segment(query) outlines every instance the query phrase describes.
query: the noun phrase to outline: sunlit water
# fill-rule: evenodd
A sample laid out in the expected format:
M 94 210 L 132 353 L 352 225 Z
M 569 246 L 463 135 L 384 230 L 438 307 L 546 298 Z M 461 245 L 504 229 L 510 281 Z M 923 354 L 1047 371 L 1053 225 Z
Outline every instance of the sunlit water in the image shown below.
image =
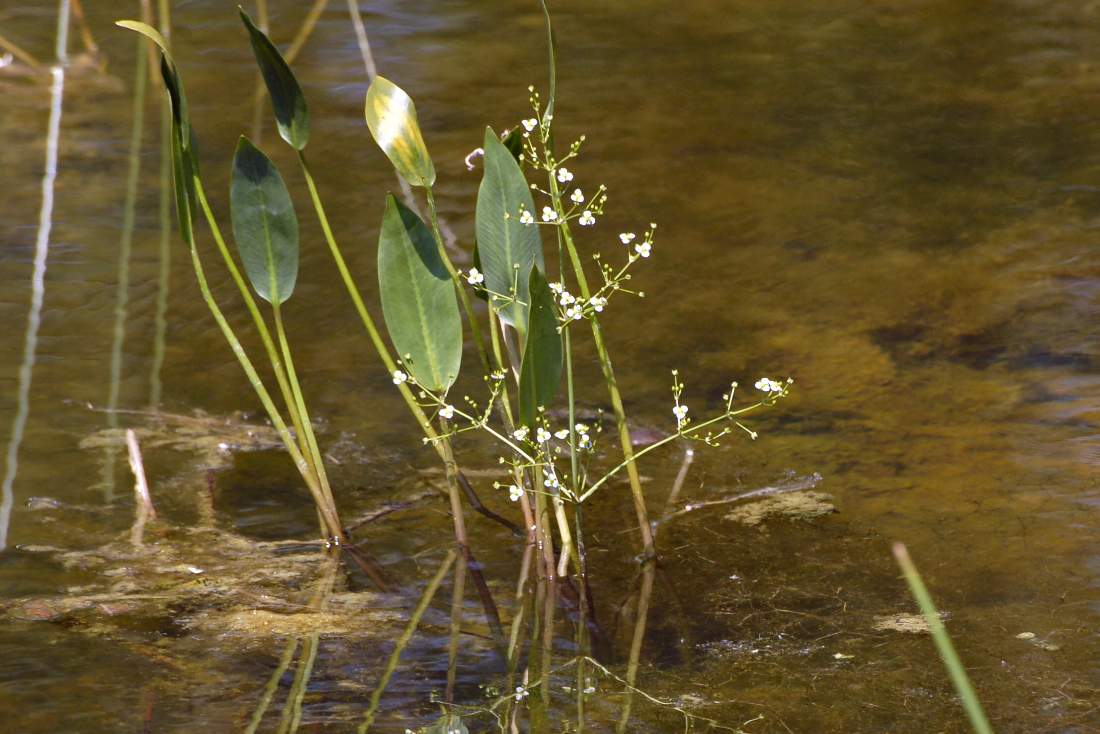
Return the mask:
M 729 508 L 699 510 L 660 529 L 661 556 L 639 686 L 731 727 L 762 715 L 746 731 L 963 731 L 965 726 L 928 637 L 874 629 L 876 617 L 914 611 L 889 557 L 890 540 L 904 540 L 922 569 L 998 731 L 1100 732 L 1100 488 L 1100 260 L 1100 9 L 1091 3 L 903 3 L 687 2 L 579 3 L 553 2 L 559 42 L 559 139 L 589 135 L 575 172 L 582 187 L 610 186 L 608 214 L 583 242 L 618 257 L 616 233 L 660 223 L 654 254 L 634 279 L 645 300 L 620 299 L 605 315 L 619 374 L 636 424 L 670 429 L 669 369 L 680 368 L 693 414 L 716 410 L 728 381 L 794 376 L 794 397 L 751 423 L 761 438 L 732 437 L 720 449 L 697 452 L 683 499 L 710 499 L 818 472 L 839 514 L 747 527 L 724 518 Z M 105 427 L 131 109 L 134 40 L 110 22 L 139 12 L 138 4 L 88 3 L 90 25 L 109 62 L 104 74 L 82 59 L 78 34 L 71 37 L 51 242 L 26 435 L 19 448 L 9 549 L 0 554 L 0 594 L 13 600 L 76 593 L 92 574 L 61 562 L 58 552 L 94 548 L 126 534 L 133 516 L 125 458 L 79 444 Z M 94 613 L 77 618 L 0 624 L 0 706 L 7 731 L 52 732 L 243 730 L 282 649 L 281 642 L 189 631 L 180 621 Z M 462 164 L 489 124 L 500 130 L 528 115 L 526 85 L 545 83 L 544 35 L 536 2 L 367 3 L 366 25 L 380 70 L 412 93 L 438 170 L 440 211 L 465 246 L 471 242 L 478 176 Z M 338 282 L 292 159 L 269 127 L 262 139 L 295 190 L 306 250 L 288 321 L 307 391 L 335 456 L 337 494 L 346 518 L 425 490 L 423 470 L 433 467 Z M 311 104 L 314 132 L 309 154 L 338 237 L 370 293 L 382 195 L 396 183 L 361 120 L 366 79 L 344 3 L 332 2 L 295 65 Z M 0 69 L 0 315 L 0 441 L 11 440 L 34 265 L 51 82 Z M 240 453 L 210 472 L 201 455 L 163 446 L 144 457 L 163 523 L 184 528 L 204 521 L 260 539 L 311 538 L 316 521 L 288 463 L 277 453 Z M 191 97 L 209 189 L 224 216 L 229 162 L 238 135 L 249 130 L 254 69 L 245 34 L 228 4 L 175 3 L 176 54 Z M 201 301 L 182 244 L 174 243 L 162 410 L 220 416 L 259 408 Z M 149 95 L 119 395 L 122 408 L 149 409 L 158 263 L 158 94 Z M 621 675 L 632 619 L 615 615 L 632 590 L 634 537 L 626 486 L 611 484 L 586 511 L 598 618 L 615 643 L 606 658 Z M 323 637 L 303 716 L 303 731 L 347 731 L 362 714 L 395 631 L 378 640 Z M 445 551 L 450 525 L 443 502 L 425 502 L 366 527 L 371 550 L 399 589 L 382 606 L 408 611 Z M 380 732 L 422 724 L 445 681 L 447 586 L 384 699 Z M 508 618 L 522 543 L 481 518 L 470 518 L 473 544 Z M 44 1 L 0 8 L 0 32 L 46 61 L 52 57 L 55 6 Z M 459 662 L 460 699 L 475 705 L 499 671 L 474 635 Z M 674 448 L 642 463 L 651 508 L 661 509 L 681 456 Z M 677 731 L 677 713 L 638 702 L 632 731 Z M 271 7 L 274 39 L 288 41 L 306 9 L 285 0 Z M 609 681 L 591 705 L 597 731 L 618 719 L 618 693 Z M 586 351 L 578 363 L 583 403 L 604 403 L 596 367 Z M 493 467 L 496 455 L 473 440 L 460 447 L 468 467 Z M 478 490 L 497 511 L 516 511 L 483 477 Z M 229 281 L 217 275 L 215 292 L 242 326 Z M 483 634 L 479 605 L 469 590 L 471 632 Z M 142 415 L 120 414 L 122 425 L 145 425 Z

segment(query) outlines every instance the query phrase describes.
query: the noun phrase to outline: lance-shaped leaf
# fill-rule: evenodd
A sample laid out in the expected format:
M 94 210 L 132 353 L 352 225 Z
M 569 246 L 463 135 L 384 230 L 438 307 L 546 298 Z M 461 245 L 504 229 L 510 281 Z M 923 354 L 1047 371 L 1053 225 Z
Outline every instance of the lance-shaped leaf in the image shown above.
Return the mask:
M 432 186 L 435 180 L 435 169 L 421 134 L 413 101 L 402 89 L 383 77 L 376 75 L 367 92 L 365 106 L 365 119 L 373 137 L 397 171 L 411 186 Z
M 553 295 L 543 274 L 537 268 L 531 270 L 529 284 L 531 302 L 527 332 L 527 339 L 521 364 L 519 391 L 521 425 L 534 429 L 539 407 L 550 407 L 561 380 L 563 365 L 563 350 Z
M 193 238 L 194 196 L 192 176 L 191 159 L 184 151 L 180 139 L 180 127 L 173 124 L 171 128 L 171 143 L 173 186 L 176 205 L 177 221 L 181 237 L 185 243 L 191 243 Z
M 287 188 L 275 165 L 246 138 L 241 136 L 234 158 L 231 185 L 231 216 L 234 235 L 246 273 L 259 296 L 276 305 L 285 302 L 293 292 L 297 276 L 299 256 L 299 236 L 298 221 Z
M 156 29 L 140 21 L 120 20 L 117 25 L 141 34 L 157 45 L 161 52 L 161 72 L 168 95 L 172 114 L 171 137 L 172 165 L 178 225 L 184 242 L 190 242 L 197 202 L 193 178 L 198 175 L 198 156 L 195 135 L 189 119 L 188 107 L 182 81 L 169 51 L 167 41 Z
M 556 92 L 556 40 L 552 25 L 548 6 L 546 0 L 540 0 L 544 14 L 547 32 L 549 77 L 549 84 L 548 97 L 541 123 L 544 127 L 550 128 L 552 123 L 554 113 Z
M 309 119 L 306 101 L 298 82 L 281 54 L 270 40 L 253 22 L 246 12 L 241 8 L 240 16 L 249 33 L 253 51 L 271 98 L 280 136 L 295 149 L 303 150 L 309 141 Z
M 484 142 L 484 174 L 479 188 L 476 209 L 476 234 L 481 262 L 484 266 L 485 286 L 492 293 L 491 302 L 505 322 L 524 333 L 527 324 L 528 282 L 532 268 L 544 270 L 542 247 L 538 224 L 521 222 L 521 212 L 528 212 L 534 217 L 534 204 L 529 187 L 516 159 L 491 128 L 486 128 Z
M 461 364 L 462 328 L 454 284 L 441 258 L 433 236 L 418 216 L 388 194 L 379 238 L 378 271 L 384 320 L 398 354 L 404 360 L 408 370 L 422 386 L 435 391 L 448 389 L 456 378 Z
M 172 108 L 173 123 L 181 129 L 180 137 L 181 151 L 189 151 L 193 137 L 190 127 L 189 112 L 183 86 L 166 40 L 155 28 L 143 22 L 132 20 L 119 20 L 116 25 L 142 34 L 157 45 L 162 55 L 161 70 L 170 99 Z

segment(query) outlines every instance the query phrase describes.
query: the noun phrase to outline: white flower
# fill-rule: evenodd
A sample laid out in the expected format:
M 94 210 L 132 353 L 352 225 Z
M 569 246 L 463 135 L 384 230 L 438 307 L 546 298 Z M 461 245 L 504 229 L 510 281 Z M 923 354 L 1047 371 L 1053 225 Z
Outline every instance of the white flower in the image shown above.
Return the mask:
M 544 206 L 542 212 L 541 217 L 544 222 L 551 222 L 556 220 L 558 215 L 551 206 Z
M 635 245 L 634 249 L 637 254 L 644 258 L 648 258 L 651 253 L 651 244 L 647 242 L 643 242 Z
M 575 432 L 579 434 L 587 434 L 589 429 L 587 425 L 582 423 L 577 423 L 574 427 Z
M 689 411 L 688 405 L 678 405 L 673 408 L 673 412 L 677 420 L 678 425 L 683 423 Z
M 440 408 L 439 413 L 439 417 L 449 420 L 454 417 L 455 410 L 454 406 L 447 404 Z
M 399 385 L 405 383 L 408 379 L 408 375 L 404 372 L 400 370 L 395 370 L 392 374 L 392 380 L 395 385 Z
M 522 496 L 523 492 L 522 488 L 514 484 L 509 486 L 509 497 L 511 501 L 515 502 L 519 500 Z
M 478 285 L 484 283 L 484 275 L 475 268 L 471 268 L 467 275 L 466 279 L 470 285 Z
M 756 389 L 766 393 L 777 393 L 782 392 L 783 386 L 779 383 L 766 377 L 759 380 L 755 383 Z
M 556 489 L 560 487 L 560 483 L 555 473 L 549 472 L 544 480 L 544 484 L 547 488 Z
M 526 210 L 523 210 L 520 216 L 520 220 L 521 224 L 528 225 L 534 224 L 535 220 L 531 212 Z
M 536 432 L 536 440 L 539 444 L 549 441 L 551 436 L 550 432 L 543 427 L 539 427 Z
M 585 449 L 591 448 L 593 444 L 592 440 L 589 435 L 585 434 L 581 434 L 578 440 L 578 448 Z
M 551 291 L 559 295 L 563 293 L 564 286 L 562 282 L 556 282 L 548 284 Z
M 566 440 L 569 436 L 569 429 L 562 429 L 554 433 L 554 436 L 560 440 Z
M 522 121 L 522 124 L 526 131 L 530 132 L 534 130 L 538 123 L 538 120 L 535 118 L 530 118 Z
M 512 435 L 515 440 L 521 442 L 526 440 L 529 432 L 529 429 L 525 427 L 522 427 L 515 430 Z
M 578 223 L 582 226 L 589 226 L 594 224 L 596 220 L 594 216 L 591 211 L 586 209 L 578 219 Z
M 559 183 L 566 183 L 572 181 L 575 176 L 567 168 L 563 167 L 557 170 L 557 179 Z
M 529 692 L 522 686 L 516 686 L 514 697 L 517 702 L 521 701 L 529 695 Z
M 570 196 L 570 200 L 575 203 L 579 204 L 584 202 L 585 198 L 583 193 L 581 189 L 577 187 Z
M 576 299 L 573 295 L 566 291 L 563 291 L 560 295 L 559 299 L 560 305 L 564 307 L 574 303 Z
M 602 312 L 607 303 L 607 298 L 598 296 L 594 296 L 590 298 L 589 303 L 592 307 L 594 311 L 598 312 Z
M 573 305 L 568 308 L 565 313 L 565 318 L 573 320 L 577 320 L 581 319 L 583 315 L 583 311 L 581 307 L 577 305 Z
M 627 245 L 635 239 L 636 235 L 632 232 L 623 232 L 625 233 L 620 233 L 619 238 L 623 245 Z
M 505 373 L 500 370 L 496 370 L 490 374 L 490 378 L 494 381 L 499 382 L 505 380 Z

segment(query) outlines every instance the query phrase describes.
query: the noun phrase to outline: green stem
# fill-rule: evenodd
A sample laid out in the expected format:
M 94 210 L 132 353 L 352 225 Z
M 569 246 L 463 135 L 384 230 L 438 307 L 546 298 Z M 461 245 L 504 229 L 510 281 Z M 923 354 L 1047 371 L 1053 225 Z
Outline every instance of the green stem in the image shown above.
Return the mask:
M 281 314 L 281 309 L 278 304 L 273 304 L 273 309 L 277 335 L 287 371 L 290 386 L 294 399 L 294 407 L 292 411 L 298 414 L 296 425 L 301 425 L 302 429 L 299 439 L 304 445 L 302 453 L 307 454 L 316 474 L 320 488 L 326 496 L 334 514 L 336 506 L 310 417 L 295 369 Z
M 425 186 L 427 200 L 432 230 L 440 256 L 450 274 L 466 315 L 469 324 L 484 368 L 486 372 L 492 371 L 489 355 L 477 320 L 475 316 L 467 289 L 463 285 L 461 275 L 453 264 L 446 250 L 439 226 L 436 206 L 432 186 Z
M 285 373 L 285 369 L 266 323 L 250 290 L 228 249 L 220 229 L 207 200 L 201 178 L 194 172 L 192 179 L 196 195 L 212 233 L 217 247 L 252 318 L 260 337 L 272 368 L 282 396 L 291 418 L 295 433 L 299 437 L 303 436 L 303 427 L 299 421 L 292 392 Z
M 306 483 L 315 503 L 324 515 L 327 527 L 323 530 L 330 536 L 343 540 L 343 533 L 338 520 L 326 507 L 325 498 L 309 465 L 292 436 L 253 365 L 211 293 L 198 253 L 195 241 L 192 236 L 188 242 L 193 266 L 202 296 L 229 345 L 240 364 L 292 459 Z
M 158 253 L 159 264 L 155 318 L 155 337 L 150 382 L 150 405 L 155 409 L 161 401 L 162 388 L 161 373 L 165 357 L 165 347 L 167 328 L 167 315 L 171 268 L 171 225 L 170 221 L 171 175 L 171 113 L 170 104 L 166 98 L 161 106 L 161 160 L 158 210 L 160 231 Z
M 638 471 L 635 464 L 632 440 L 623 403 L 598 317 L 593 313 L 589 318 L 595 346 L 616 419 L 621 448 L 624 456 L 639 529 L 641 533 L 644 553 L 647 558 L 652 558 L 656 553 L 644 495 Z M 560 228 L 582 297 L 586 302 L 592 295 L 562 206 L 560 190 L 554 172 L 550 171 L 548 178 L 554 206 L 561 220 Z
M 312 202 L 331 254 L 347 291 L 375 349 L 387 372 L 391 374 L 397 369 L 397 365 L 367 309 L 334 236 L 309 167 L 302 151 L 298 151 L 299 163 L 308 187 Z M 408 386 L 403 383 L 397 386 L 400 393 L 427 437 L 442 459 L 444 451 L 438 446 L 437 435 L 426 415 Z
M 911 593 L 918 603 L 934 640 L 938 652 L 951 678 L 972 727 L 977 734 L 992 734 L 992 730 L 979 699 L 946 631 L 939 613 L 920 575 L 912 561 L 904 544 L 894 543 L 893 552 L 909 586 Z
M 467 538 L 461 502 L 461 496 L 458 481 L 458 472 L 451 443 L 449 437 L 444 436 L 439 442 L 442 452 L 450 502 L 455 536 L 456 540 L 462 548 L 464 555 L 467 544 Z M 443 433 L 447 433 L 448 427 L 447 420 L 440 418 Z
M 679 438 L 689 436 L 703 429 L 760 407 L 763 403 L 758 403 L 735 411 L 728 412 L 666 437 L 645 447 L 622 461 L 610 471 L 593 484 L 582 494 L 578 497 L 577 502 L 583 502 L 624 467 L 629 469 L 638 458 Z
M 575 493 L 579 488 L 579 467 L 576 446 L 577 440 L 575 428 L 575 404 L 574 383 L 570 329 L 563 329 L 565 359 L 568 408 L 571 478 L 571 485 Z

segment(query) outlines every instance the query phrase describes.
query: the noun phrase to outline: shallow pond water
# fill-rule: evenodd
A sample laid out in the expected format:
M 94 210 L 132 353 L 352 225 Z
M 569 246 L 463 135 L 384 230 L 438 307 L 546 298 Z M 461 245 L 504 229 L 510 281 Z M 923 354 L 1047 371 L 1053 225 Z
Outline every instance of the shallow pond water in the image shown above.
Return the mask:
M 794 376 L 794 396 L 751 422 L 760 435 L 697 453 L 681 501 L 700 502 L 813 476 L 810 512 L 784 516 L 782 503 L 745 514 L 717 504 L 679 515 L 660 527 L 661 565 L 651 580 L 637 580 L 627 491 L 614 483 L 585 510 L 602 660 L 619 677 L 631 643 L 631 597 L 653 585 L 638 686 L 667 705 L 636 699 L 630 731 L 681 731 L 679 708 L 751 732 L 967 730 L 929 638 L 903 624 L 915 610 L 890 558 L 890 541 L 905 541 L 930 586 L 997 731 L 1100 732 L 1100 247 L 1100 6 L 1086 2 L 714 2 L 557 3 L 552 3 L 560 46 L 558 123 L 562 140 L 586 132 L 589 143 L 574 170 L 583 187 L 610 186 L 609 212 L 583 244 L 613 253 L 618 232 L 660 222 L 654 254 L 632 284 L 649 295 L 604 314 L 630 413 L 637 425 L 671 429 L 667 371 L 679 367 L 693 411 L 716 406 L 729 379 Z M 391 509 L 361 530 L 392 588 L 379 594 L 359 570 L 342 571 L 329 615 L 291 630 L 241 623 L 241 609 L 270 614 L 307 601 L 314 579 L 300 570 L 314 533 L 315 517 L 289 463 L 269 445 L 250 390 L 199 298 L 184 248 L 174 237 L 163 368 L 156 371 L 159 219 L 156 90 L 149 92 L 125 320 L 118 320 L 119 249 L 131 119 L 134 40 L 110 22 L 140 13 L 138 3 L 87 3 L 88 21 L 108 65 L 88 61 L 75 26 L 63 99 L 55 208 L 24 436 L 14 445 L 49 110 L 49 79 L 0 68 L 0 319 L 0 428 L 14 500 L 7 550 L 0 552 L 0 712 L 10 732 L 243 731 L 291 635 L 319 634 L 300 730 L 346 732 L 362 717 L 398 630 L 446 552 L 450 525 L 433 466 L 341 289 L 291 161 L 269 127 L 262 136 L 294 189 L 303 226 L 303 272 L 287 320 L 346 519 Z M 544 83 L 544 37 L 537 2 L 411 1 L 362 4 L 379 69 L 412 93 L 439 172 L 439 209 L 462 245 L 471 242 L 478 176 L 462 164 L 488 123 L 499 129 L 527 116 L 526 85 Z M 395 182 L 361 120 L 366 78 L 343 2 L 327 7 L 295 65 L 313 111 L 312 166 L 354 271 L 371 284 L 382 196 Z M 176 55 L 188 86 L 206 177 L 220 215 L 236 136 L 251 129 L 252 55 L 231 5 L 194 0 L 174 3 Z M 446 680 L 449 587 L 445 583 L 382 700 L 377 732 L 424 725 Z M 523 543 L 497 525 L 470 515 L 472 543 L 507 622 Z M 476 597 L 469 587 L 457 699 L 475 706 L 501 678 Z M 153 555 L 124 552 L 134 511 L 120 427 L 138 428 L 160 520 L 146 531 Z M 44 60 L 52 57 L 55 6 L 0 2 L 0 33 Z M 496 454 L 472 440 L 460 449 L 486 504 L 513 517 L 515 507 L 491 488 Z M 661 509 L 681 463 L 673 448 L 642 461 L 650 506 Z M 589 705 L 591 731 L 613 730 L 624 697 L 612 678 L 601 679 Z M 305 3 L 271 1 L 273 37 L 285 44 L 305 16 Z M 583 403 L 602 405 L 598 368 L 587 352 L 577 363 Z M 291 558 L 282 577 L 249 567 L 270 554 Z M 238 322 L 227 279 L 216 277 L 215 290 Z M 554 692 L 565 718 L 573 698 Z M 572 655 L 564 626 L 556 647 Z

